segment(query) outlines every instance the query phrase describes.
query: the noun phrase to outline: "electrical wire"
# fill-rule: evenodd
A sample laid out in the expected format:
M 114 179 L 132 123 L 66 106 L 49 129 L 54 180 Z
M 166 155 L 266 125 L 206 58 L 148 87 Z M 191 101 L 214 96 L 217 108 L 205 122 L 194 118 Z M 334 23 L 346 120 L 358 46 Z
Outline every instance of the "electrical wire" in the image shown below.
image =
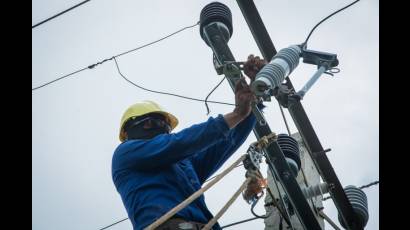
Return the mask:
M 198 21 L 196 24 L 189 26 L 184 27 L 166 36 L 154 41 L 132 49 L 113 56 L 114 57 L 104 59 L 104 60 L 88 66 L 76 71 L 56 79 L 34 88 L 32 88 L 32 91 L 36 90 L 52 83 L 63 79 L 74 74 L 78 73 L 87 69 L 92 69 L 96 66 L 102 64 L 107 61 L 113 60 L 113 58 L 119 57 L 124 55 L 138 50 L 154 44 L 172 36 L 185 30 L 196 26 L 200 24 L 199 23 Z
M 269 163 L 268 167 L 270 171 L 272 177 L 275 185 L 278 192 L 279 198 L 281 205 L 285 211 L 284 213 L 280 212 L 282 214 L 280 215 L 286 214 L 286 217 L 289 221 L 289 223 L 288 224 L 291 229 L 294 230 L 294 229 L 291 223 L 290 224 L 290 215 L 287 208 L 286 207 L 283 196 L 282 195 L 279 187 L 277 182 L 278 178 L 276 174 L 271 165 L 271 163 Z M 265 158 L 266 158 L 268 162 L 272 162 L 268 154 L 265 154 Z M 272 199 L 274 199 L 272 195 L 271 193 Z
M 199 20 L 196 24 L 189 26 L 187 26 L 166 36 L 154 41 L 141 46 L 119 54 L 118 54 L 113 57 L 119 57 L 129 53 L 143 48 L 151 45 L 161 41 L 174 35 L 183 31 L 187 29 L 192 28 L 200 24 L 200 22 Z
M 359 189 L 367 188 L 372 186 L 375 185 L 379 184 L 379 181 L 375 181 L 366 185 L 360 186 Z
M 357 188 L 361 189 L 366 188 L 379 184 L 379 181 L 376 181 L 372 182 L 366 185 L 363 185 Z M 331 196 L 329 196 L 324 198 L 323 197 L 323 201 L 331 198 Z
M 114 56 L 114 61 L 116 65 L 118 72 L 121 76 L 124 79 L 129 83 L 143 90 L 154 93 L 166 95 L 173 96 L 185 99 L 196 101 L 204 102 L 205 100 L 189 97 L 176 94 L 172 93 L 165 92 L 153 90 L 148 89 L 136 84 L 124 76 L 121 72 L 117 61 L 115 57 Z M 229 105 L 235 106 L 235 104 L 227 103 L 223 102 L 211 101 L 207 101 L 210 103 L 220 104 Z
M 118 221 L 110 225 L 104 227 L 98 230 L 103 230 L 115 225 L 124 221 L 130 218 L 125 218 L 123 219 Z
M 251 205 L 251 212 L 254 216 L 258 218 L 265 219 L 269 217 L 272 213 L 272 212 L 268 214 L 266 214 L 262 216 L 259 215 L 254 212 L 254 209 L 256 205 L 260 199 L 262 197 L 257 197 L 253 203 Z
M 207 105 L 208 99 L 213 92 L 219 87 L 226 78 L 225 76 L 210 92 L 207 96 L 204 101 L 205 101 L 205 105 L 207 110 L 207 115 L 209 115 L 210 111 L 208 104 Z
M 241 221 L 235 222 L 221 227 L 222 229 L 230 227 L 235 225 L 240 224 L 254 220 L 259 219 L 258 217 L 255 217 L 247 219 Z
M 277 202 L 276 198 L 275 197 L 271 191 L 269 187 L 266 188 L 266 189 L 271 197 L 272 201 L 268 203 L 265 204 L 265 206 L 268 206 L 268 204 L 275 205 L 278 210 L 281 217 L 282 218 L 283 218 L 290 227 L 290 224 L 291 226 L 290 221 L 286 215 L 285 214 L 285 210 L 284 212 L 282 208 L 286 208 L 285 207 L 281 207 Z
M 302 43 L 304 47 L 306 45 L 310 37 L 315 29 L 322 23 L 331 17 L 345 9 L 351 6 L 360 1 L 361 0 L 357 0 L 344 7 L 334 12 L 323 19 L 313 27 L 305 40 L 304 43 Z
M 235 104 L 215 101 L 207 101 L 210 94 L 222 83 L 224 79 L 212 90 L 205 100 L 189 97 L 172 93 L 165 92 L 153 90 L 148 89 L 136 84 L 124 76 L 121 72 L 116 58 L 138 50 L 161 41 L 187 29 L 197 26 L 199 23 L 198 21 L 195 25 L 187 26 L 179 30 L 159 39 L 141 46 L 127 51 L 116 55 L 110 58 L 107 58 L 101 61 L 94 64 L 89 65 L 89 66 L 76 71 L 56 79 L 34 88 L 32 88 L 32 92 L 33 91 L 48 85 L 52 83 L 68 77 L 87 69 L 92 69 L 99 65 L 100 65 L 108 61 L 114 60 L 119 74 L 129 83 L 143 90 L 155 93 L 177 97 L 190 100 L 202 102 L 219 104 L 235 106 Z M 209 114 L 209 110 L 207 106 L 208 112 Z
M 57 17 L 75 8 L 79 7 L 79 6 L 84 4 L 90 1 L 91 0 L 87 0 L 82 2 L 74 6 L 59 13 L 38 23 L 32 26 L 32 30 L 33 29 L 38 26 Z
M 280 109 L 282 116 L 283 119 L 287 130 L 289 136 L 291 136 L 291 133 L 288 125 L 287 120 L 284 113 L 283 109 L 280 103 L 279 102 L 278 100 L 278 105 Z
M 32 87 L 32 91 L 33 91 L 48 85 L 52 83 L 68 77 L 75 74 L 83 71 L 87 69 L 88 69 L 88 67 L 84 67 L 86 68 L 83 68 L 79 70 L 73 72 L 69 74 L 65 75 L 61 77 L 46 83 L 37 87 L 33 88 Z

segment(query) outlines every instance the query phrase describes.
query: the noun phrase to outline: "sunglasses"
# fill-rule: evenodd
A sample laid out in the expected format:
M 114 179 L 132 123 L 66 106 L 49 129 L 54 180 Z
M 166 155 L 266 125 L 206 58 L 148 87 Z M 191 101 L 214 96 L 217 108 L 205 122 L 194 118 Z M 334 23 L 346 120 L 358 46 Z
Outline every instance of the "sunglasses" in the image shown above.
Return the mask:
M 144 123 L 146 122 L 152 127 L 148 128 L 143 128 L 145 129 L 149 129 L 153 127 L 158 127 L 165 128 L 168 130 L 168 134 L 171 130 L 171 129 L 170 125 L 166 122 L 164 118 L 161 118 L 149 116 L 147 117 L 141 119 L 141 120 L 134 122 L 133 122 L 128 126 L 124 129 L 128 129 Z

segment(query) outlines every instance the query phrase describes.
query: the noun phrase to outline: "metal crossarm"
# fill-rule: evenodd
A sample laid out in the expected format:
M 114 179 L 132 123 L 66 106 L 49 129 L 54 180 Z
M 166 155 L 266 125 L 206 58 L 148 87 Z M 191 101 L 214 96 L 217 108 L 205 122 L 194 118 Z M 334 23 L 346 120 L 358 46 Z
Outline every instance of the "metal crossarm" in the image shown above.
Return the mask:
M 272 142 L 266 150 L 269 168 L 273 174 L 277 175 L 284 189 L 288 195 L 290 201 L 296 211 L 296 213 L 305 229 L 314 230 L 320 230 L 321 228 L 318 222 L 305 197 L 291 171 L 279 146 L 276 142 Z M 226 63 L 235 62 L 233 55 L 221 30 L 217 23 L 211 23 L 203 28 L 203 32 L 208 44 L 212 49 L 218 62 L 221 64 Z M 262 137 L 272 133 L 261 112 L 256 106 L 253 106 L 252 113 L 259 119 L 263 119 L 263 122 L 257 122 L 254 132 L 258 140 Z M 241 77 L 241 73 L 227 75 L 226 77 L 233 91 L 236 81 Z
M 337 176 L 330 162 L 325 154 L 314 154 L 317 153 L 324 153 L 324 150 L 315 132 L 303 107 L 300 101 L 300 98 L 294 97 L 289 99 L 288 109 L 295 124 L 319 172 L 324 181 L 330 185 L 330 193 L 337 208 L 348 229 L 356 230 L 357 229 L 363 229 L 360 224 Z M 276 50 L 265 27 L 253 1 L 254 0 L 236 0 L 259 48 L 265 60 L 271 60 L 276 53 Z M 287 89 L 292 89 L 294 88 L 289 78 L 287 76 L 286 81 Z M 261 131 L 256 128 L 256 132 Z

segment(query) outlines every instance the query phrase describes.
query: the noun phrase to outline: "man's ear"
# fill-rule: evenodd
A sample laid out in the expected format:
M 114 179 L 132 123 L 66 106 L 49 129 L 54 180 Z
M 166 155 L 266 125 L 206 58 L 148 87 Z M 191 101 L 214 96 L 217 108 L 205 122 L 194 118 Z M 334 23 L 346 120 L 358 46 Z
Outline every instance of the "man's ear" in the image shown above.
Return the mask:
M 124 141 L 128 139 L 128 134 L 123 130 L 122 129 L 121 134 L 124 138 Z

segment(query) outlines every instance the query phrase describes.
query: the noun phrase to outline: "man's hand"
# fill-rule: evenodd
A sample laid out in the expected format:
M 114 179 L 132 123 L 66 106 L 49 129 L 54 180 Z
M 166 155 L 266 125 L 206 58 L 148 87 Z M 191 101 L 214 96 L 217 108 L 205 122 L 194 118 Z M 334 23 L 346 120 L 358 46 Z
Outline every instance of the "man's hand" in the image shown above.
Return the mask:
M 244 77 L 242 77 L 236 82 L 235 89 L 235 102 L 236 106 L 234 110 L 234 112 L 238 114 L 240 117 L 245 118 L 250 114 L 251 110 L 251 103 L 257 99 L 251 90 Z
M 244 72 L 251 80 L 252 83 L 255 79 L 257 73 L 265 66 L 267 62 L 265 60 L 261 59 L 257 56 L 256 57 L 252 54 L 248 56 L 248 60 L 244 63 Z
M 234 111 L 230 113 L 224 115 L 225 120 L 229 127 L 229 128 L 233 128 L 250 114 L 252 107 L 251 109 L 252 102 L 256 100 L 255 96 L 251 90 L 244 77 L 243 77 L 236 82 L 235 91 L 235 103 L 236 105 Z

